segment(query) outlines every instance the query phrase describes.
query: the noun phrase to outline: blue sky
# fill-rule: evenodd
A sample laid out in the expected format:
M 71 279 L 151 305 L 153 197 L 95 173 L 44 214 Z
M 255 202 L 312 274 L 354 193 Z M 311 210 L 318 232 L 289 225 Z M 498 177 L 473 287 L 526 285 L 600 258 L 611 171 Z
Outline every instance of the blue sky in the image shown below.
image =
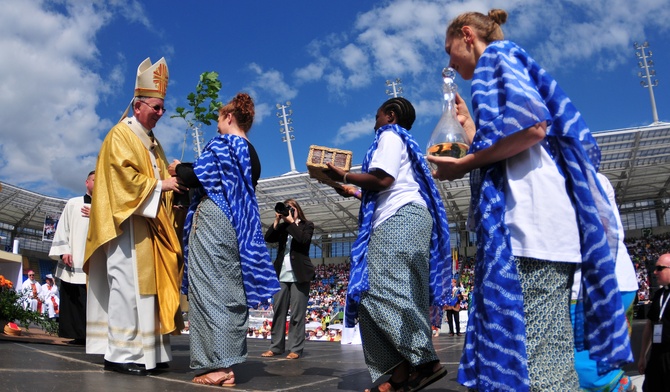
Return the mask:
M 239 91 L 249 92 L 256 101 L 257 117 L 249 137 L 258 151 L 263 168 L 262 179 L 290 172 L 287 144 L 282 142 L 275 104 L 291 100 L 295 168 L 303 173 L 310 144 L 353 150 L 353 163 L 359 165 L 372 139 L 375 111 L 387 98 L 385 80 L 402 79 L 403 96 L 414 102 L 418 118 L 412 131 L 420 145 L 424 146 L 441 113 L 441 69 L 449 63 L 443 47 L 446 24 L 461 12 L 505 8 L 510 16 L 503 28 L 507 38 L 521 45 L 558 80 L 577 106 L 594 132 L 647 125 L 653 121 L 648 89 L 641 88 L 633 42 L 649 42 L 660 85 L 654 90 L 659 120 L 670 122 L 670 8 L 665 0 L 593 0 L 441 1 L 419 0 L 365 1 L 342 0 L 335 2 L 301 0 L 287 1 L 180 1 L 0 0 L 0 173 L 0 180 L 50 196 L 69 197 L 83 192 L 86 173 L 93 168 L 103 136 L 118 119 L 132 97 L 137 66 L 148 56 L 154 61 L 166 57 L 171 79 L 165 104 L 170 110 L 154 129 L 170 159 L 180 158 L 186 134 L 185 162 L 193 158 L 193 141 L 182 119 L 169 119 L 176 106 L 187 106 L 186 96 L 193 91 L 202 71 L 217 71 L 223 84 L 219 100 L 226 102 Z M 469 99 L 470 84 L 459 77 L 457 82 L 463 95 Z M 216 126 L 204 128 L 205 142 L 215 135 Z

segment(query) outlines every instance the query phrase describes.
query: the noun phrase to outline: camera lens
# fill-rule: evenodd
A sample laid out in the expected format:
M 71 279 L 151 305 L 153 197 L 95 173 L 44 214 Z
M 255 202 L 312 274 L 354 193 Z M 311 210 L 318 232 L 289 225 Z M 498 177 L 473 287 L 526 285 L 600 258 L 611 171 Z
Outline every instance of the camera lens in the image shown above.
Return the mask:
M 285 204 L 281 202 L 277 202 L 275 206 L 275 212 L 276 212 L 284 216 L 288 216 L 289 214 L 289 208 L 287 208 Z

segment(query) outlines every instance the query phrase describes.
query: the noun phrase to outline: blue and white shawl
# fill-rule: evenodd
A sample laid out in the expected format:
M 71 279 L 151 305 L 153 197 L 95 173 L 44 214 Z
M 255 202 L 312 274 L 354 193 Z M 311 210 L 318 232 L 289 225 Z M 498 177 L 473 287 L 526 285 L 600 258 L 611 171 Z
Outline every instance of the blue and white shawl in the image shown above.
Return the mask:
M 416 142 L 407 130 L 395 124 L 389 124 L 377 129 L 374 140 L 367 152 L 362 165 L 362 172 L 367 173 L 374 153 L 378 146 L 380 135 L 386 131 L 393 131 L 401 138 L 405 145 L 411 162 L 414 176 L 419 185 L 421 194 L 433 219 L 430 253 L 430 299 L 432 304 L 441 306 L 445 304 L 450 294 L 451 271 L 452 261 L 450 249 L 449 231 L 445 209 L 439 193 L 422 152 Z M 358 314 L 358 306 L 363 292 L 369 289 L 367 262 L 367 248 L 370 238 L 372 227 L 372 219 L 376 206 L 378 192 L 363 190 L 359 215 L 359 229 L 358 236 L 352 247 L 350 276 L 347 295 L 346 312 L 345 320 L 348 327 L 353 327 Z
M 581 242 L 583 285 L 584 289 L 586 348 L 602 364 L 613 368 L 633 361 L 627 329 L 615 274 L 617 228 L 607 197 L 596 177 L 600 161 L 600 150 L 580 114 L 554 80 L 521 48 L 509 41 L 497 41 L 488 45 L 478 62 L 471 86 L 473 106 L 477 131 L 469 152 L 474 153 L 485 149 L 507 136 L 542 122 L 547 121 L 547 136 L 541 143 L 566 179 L 567 191 L 576 209 Z M 530 389 L 526 354 L 523 297 L 510 240 L 509 231 L 505 223 L 504 162 L 499 162 L 471 173 L 472 205 L 478 237 L 474 295 L 463 354 L 459 368 L 458 381 L 468 387 L 483 391 L 495 390 L 524 391 Z
M 188 241 L 194 214 L 198 205 L 204 196 L 208 196 L 225 214 L 236 230 L 244 286 L 248 306 L 253 307 L 266 302 L 280 287 L 263 235 L 259 209 L 252 180 L 249 148 L 245 139 L 238 136 L 225 134 L 214 137 L 204 148 L 200 156 L 194 164 L 194 171 L 203 188 L 196 192 L 190 204 L 184 227 L 183 248 L 185 268 L 182 289 L 185 295 L 188 291 Z

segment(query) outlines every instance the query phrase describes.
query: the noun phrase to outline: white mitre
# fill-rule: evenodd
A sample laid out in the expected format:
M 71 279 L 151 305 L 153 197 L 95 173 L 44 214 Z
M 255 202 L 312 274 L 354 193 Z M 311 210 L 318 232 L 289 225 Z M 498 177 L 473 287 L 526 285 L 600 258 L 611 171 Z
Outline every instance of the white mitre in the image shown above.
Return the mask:
M 134 94 L 134 98 L 139 96 L 146 97 L 150 97 L 164 99 L 165 97 L 168 84 L 169 74 L 168 67 L 164 57 L 153 64 L 148 57 L 138 66 Z M 130 103 L 127 108 L 119 121 L 124 120 L 130 109 Z

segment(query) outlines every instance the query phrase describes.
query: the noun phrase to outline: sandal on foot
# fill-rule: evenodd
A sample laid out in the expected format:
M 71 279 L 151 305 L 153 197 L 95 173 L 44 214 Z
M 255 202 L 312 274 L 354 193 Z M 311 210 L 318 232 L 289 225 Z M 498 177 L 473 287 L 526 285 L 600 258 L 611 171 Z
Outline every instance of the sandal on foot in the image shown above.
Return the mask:
M 235 386 L 235 377 L 233 372 L 228 373 L 216 380 L 210 377 L 210 374 L 217 371 L 214 371 L 197 376 L 193 378 L 192 382 L 197 384 L 227 387 L 231 387 Z
M 394 382 L 389 378 L 387 381 L 374 387 L 365 390 L 365 392 L 404 392 L 408 391 L 407 384 L 407 380 L 400 382 Z
M 618 385 L 615 389 L 616 392 L 636 392 L 637 390 L 630 377 L 624 375 L 619 381 Z
M 270 350 L 267 351 L 262 353 L 261 356 L 264 357 L 272 357 L 278 355 Z
M 410 376 L 410 378 L 407 383 L 409 392 L 414 392 L 419 391 L 442 378 L 447 374 L 447 370 L 442 365 L 436 370 L 432 370 L 436 362 L 431 362 L 423 366 L 417 367 L 414 377 Z

